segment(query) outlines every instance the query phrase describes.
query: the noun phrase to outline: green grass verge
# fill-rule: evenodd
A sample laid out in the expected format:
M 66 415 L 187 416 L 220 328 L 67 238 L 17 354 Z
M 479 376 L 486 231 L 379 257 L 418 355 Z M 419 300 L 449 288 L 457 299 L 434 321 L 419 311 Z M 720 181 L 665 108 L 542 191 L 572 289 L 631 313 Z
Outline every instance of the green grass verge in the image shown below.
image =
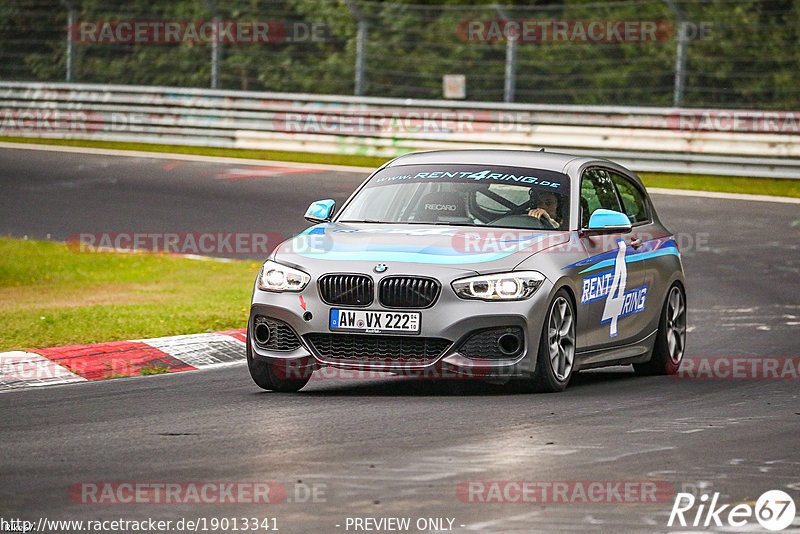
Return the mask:
M 128 143 L 86 140 L 80 139 L 39 139 L 23 137 L 0 136 L 0 141 L 26 143 L 115 149 L 228 157 L 309 163 L 346 165 L 376 168 L 385 162 L 388 158 L 358 155 L 338 154 L 326 154 L 284 151 L 233 149 L 171 145 L 160 145 L 141 143 Z M 800 197 L 800 180 L 679 174 L 645 173 L 639 174 L 647 186 L 666 188 L 795 197 Z
M 194 260 L 157 254 L 76 253 L 61 243 L 0 238 L 0 341 L 0 351 L 38 348 L 70 344 L 113 341 L 205 332 L 246 327 L 252 284 L 260 265 L 252 261 L 221 262 Z
M 800 179 L 761 178 L 678 174 L 638 173 L 647 187 L 658 187 L 662 188 L 724 192 L 791 197 L 800 197 Z
M 190 154 L 197 155 L 257 159 L 338 165 L 362 166 L 374 169 L 386 162 L 388 158 L 357 155 L 308 153 L 302 152 L 221 148 L 177 145 L 166 145 L 142 143 L 101 141 L 78 139 L 44 139 L 24 137 L 0 136 L 0 141 L 7 142 L 98 148 L 166 153 Z

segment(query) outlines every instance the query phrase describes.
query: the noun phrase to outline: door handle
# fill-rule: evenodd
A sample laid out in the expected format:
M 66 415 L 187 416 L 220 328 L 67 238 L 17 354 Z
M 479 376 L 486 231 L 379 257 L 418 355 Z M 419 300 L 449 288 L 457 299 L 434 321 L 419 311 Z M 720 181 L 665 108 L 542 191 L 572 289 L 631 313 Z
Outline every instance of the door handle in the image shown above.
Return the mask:
M 635 237 L 631 239 L 630 244 L 634 249 L 637 249 L 641 247 L 643 243 L 642 242 L 640 238 L 636 237 Z

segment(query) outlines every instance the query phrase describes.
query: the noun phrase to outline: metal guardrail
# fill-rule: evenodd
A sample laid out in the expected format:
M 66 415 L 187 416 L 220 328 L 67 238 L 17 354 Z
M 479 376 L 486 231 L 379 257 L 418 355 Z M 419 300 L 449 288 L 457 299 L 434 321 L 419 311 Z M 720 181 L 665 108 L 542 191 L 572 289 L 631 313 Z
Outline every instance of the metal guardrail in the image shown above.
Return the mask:
M 370 155 L 389 158 L 412 151 L 455 148 L 547 148 L 562 152 L 611 158 L 637 171 L 646 171 L 791 178 L 800 178 L 800 113 L 605 106 L 569 106 L 489 103 L 233 91 L 183 88 L 46 83 L 0 82 L 0 135 L 52 138 L 75 138 L 113 141 Z

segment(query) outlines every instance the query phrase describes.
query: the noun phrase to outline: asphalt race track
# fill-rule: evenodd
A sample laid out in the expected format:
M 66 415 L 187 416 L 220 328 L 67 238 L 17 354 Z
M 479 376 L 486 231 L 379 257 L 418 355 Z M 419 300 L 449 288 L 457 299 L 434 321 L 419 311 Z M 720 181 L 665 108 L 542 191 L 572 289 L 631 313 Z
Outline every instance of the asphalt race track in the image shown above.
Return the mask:
M 0 516 L 30 519 L 205 519 L 210 531 L 231 532 L 233 528 L 211 528 L 211 518 L 275 518 L 280 532 L 357 532 L 355 518 L 411 517 L 410 532 L 687 531 L 666 527 L 676 491 L 717 497 L 720 504 L 754 503 L 763 492 L 777 488 L 790 494 L 800 508 L 800 381 L 793 379 L 743 379 L 639 378 L 627 367 L 578 374 L 564 394 L 518 395 L 500 386 L 409 379 L 313 380 L 298 394 L 274 394 L 257 389 L 243 364 L 218 369 L 15 391 L 0 394 Z M 311 201 L 329 197 L 341 202 L 366 174 L 306 169 L 282 170 L 277 163 L 255 172 L 253 166 L 7 149 L 0 149 L 0 235 L 62 240 L 77 232 L 275 232 L 287 236 L 307 226 L 301 215 Z M 800 314 L 800 210 L 796 204 L 653 195 L 660 218 L 678 237 L 688 281 L 689 321 L 687 358 L 798 358 Z M 204 482 L 278 482 L 288 490 L 284 502 L 265 504 L 81 504 L 74 485 L 86 482 Z M 672 489 L 656 502 L 585 502 L 572 493 L 568 502 L 471 502 L 460 490 L 470 481 L 531 481 L 572 484 L 656 481 Z M 746 528 L 724 528 L 733 532 L 766 531 L 752 517 Z M 443 518 L 440 528 L 416 524 L 420 518 Z M 800 514 L 785 532 L 800 532 Z M 694 520 L 696 505 L 685 517 Z

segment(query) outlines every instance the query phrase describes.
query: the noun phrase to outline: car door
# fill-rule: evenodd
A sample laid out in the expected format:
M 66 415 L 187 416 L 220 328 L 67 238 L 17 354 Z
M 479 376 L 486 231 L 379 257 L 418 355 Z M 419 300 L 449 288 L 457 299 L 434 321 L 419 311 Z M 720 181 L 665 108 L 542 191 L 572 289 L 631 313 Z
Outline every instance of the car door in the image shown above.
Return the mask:
M 588 256 L 573 274 L 580 282 L 581 292 L 578 304 L 579 334 L 578 345 L 584 350 L 591 351 L 614 345 L 624 345 L 637 340 L 640 329 L 639 321 L 631 318 L 642 311 L 646 301 L 647 285 L 642 262 L 636 261 L 642 242 L 638 233 L 597 233 L 582 231 L 579 236 Z M 581 180 L 581 228 L 586 230 L 591 213 L 600 208 L 624 212 L 614 183 L 608 170 L 595 167 L 584 170 Z
M 660 258 L 654 251 L 669 237 L 664 228 L 657 224 L 645 192 L 632 180 L 620 172 L 608 171 L 615 186 L 621 205 L 622 210 L 632 222 L 632 232 L 626 237 L 634 249 L 637 268 L 641 271 L 646 289 L 644 293 L 650 297 L 642 302 L 642 308 L 627 319 L 629 326 L 643 337 L 650 333 L 656 328 L 662 297 L 666 292 L 665 278 L 659 275 L 659 265 Z

